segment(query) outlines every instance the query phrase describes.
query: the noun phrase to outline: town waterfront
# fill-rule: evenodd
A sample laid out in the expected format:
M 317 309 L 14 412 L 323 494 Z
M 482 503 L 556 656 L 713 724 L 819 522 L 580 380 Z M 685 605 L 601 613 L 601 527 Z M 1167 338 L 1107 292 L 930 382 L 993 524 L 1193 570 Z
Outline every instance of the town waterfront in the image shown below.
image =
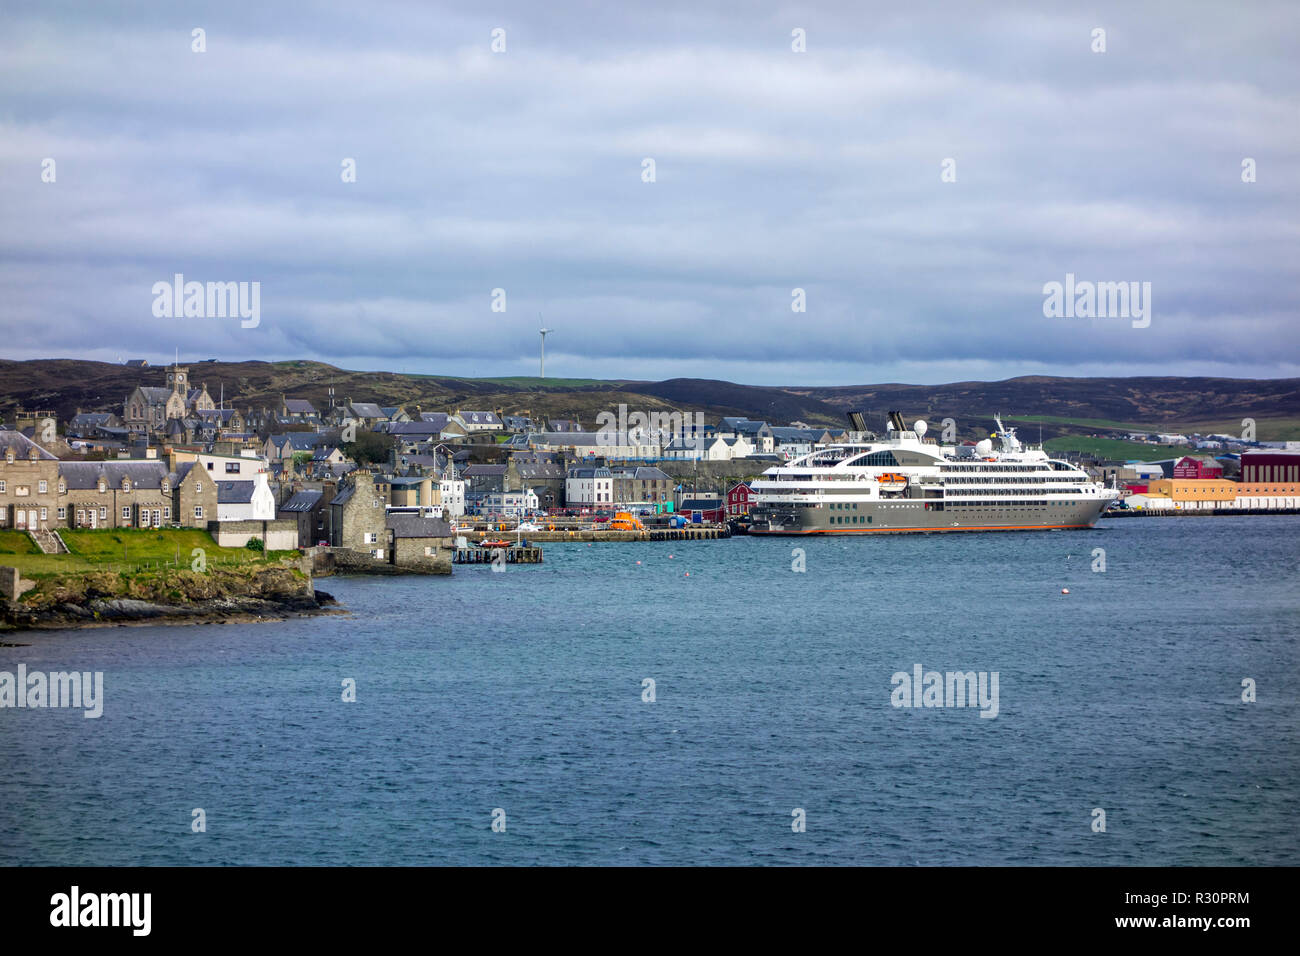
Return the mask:
M 1180 865 L 1300 863 L 1300 678 L 1296 516 L 1256 516 L 1155 522 L 1103 520 L 1094 531 L 548 545 L 543 565 L 457 568 L 451 577 L 335 577 L 321 583 L 353 614 L 262 624 L 11 633 L 0 653 L 0 669 L 103 671 L 105 701 L 99 720 L 68 708 L 0 712 L 0 863 L 89 865 L 236 864 L 591 864 Z M 979 708 L 894 708 L 890 675 L 924 669 L 999 672 L 997 718 L 981 719 Z M 207 832 L 190 832 L 193 809 L 203 808 Z M 342 702 L 342 681 L 356 680 L 356 702 Z M 492 832 L 493 809 L 505 810 L 506 832 Z M 794 809 L 806 811 L 806 832 L 791 831 Z M 1243 703 L 1243 678 L 1254 681 L 1258 700 Z M 1105 809 L 1106 832 L 1093 832 L 1095 808 Z

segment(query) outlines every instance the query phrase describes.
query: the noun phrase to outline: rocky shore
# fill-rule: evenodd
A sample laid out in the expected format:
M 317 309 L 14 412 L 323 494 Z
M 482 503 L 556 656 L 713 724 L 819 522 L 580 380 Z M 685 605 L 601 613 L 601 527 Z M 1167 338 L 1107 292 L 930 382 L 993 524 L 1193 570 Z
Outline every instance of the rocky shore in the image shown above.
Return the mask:
M 102 572 L 41 578 L 15 599 L 4 599 L 0 627 L 6 630 L 79 628 L 147 624 L 187 624 L 281 620 L 290 617 L 341 611 L 336 600 L 328 593 L 313 589 L 311 578 L 295 567 L 261 565 L 195 572 L 187 570 L 162 570 L 130 575 Z

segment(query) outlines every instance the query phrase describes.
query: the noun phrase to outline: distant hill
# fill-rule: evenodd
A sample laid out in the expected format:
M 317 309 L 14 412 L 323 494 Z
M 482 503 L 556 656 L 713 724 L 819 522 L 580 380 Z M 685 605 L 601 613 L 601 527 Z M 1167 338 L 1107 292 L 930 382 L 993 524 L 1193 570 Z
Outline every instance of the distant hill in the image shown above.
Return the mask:
M 340 369 L 320 362 L 201 362 L 189 364 L 192 384 L 206 383 L 215 400 L 224 392 L 228 406 L 242 407 L 277 404 L 282 396 L 310 399 L 318 408 L 328 408 L 331 384 L 338 403 L 351 399 L 430 410 L 497 410 L 543 418 L 576 418 L 593 427 L 598 413 L 626 404 L 630 410 L 700 411 L 712 420 L 725 415 L 742 415 L 783 424 L 800 419 L 811 424 L 842 425 L 849 410 L 865 411 L 870 424 L 881 427 L 888 409 L 901 409 L 907 419 L 924 418 L 936 426 L 946 417 L 954 418 L 962 434 L 989 429 L 994 412 L 1020 424 L 1022 437 L 1036 439 L 1038 422 L 1045 438 L 1122 427 L 1240 433 L 1242 418 L 1255 418 L 1260 439 L 1300 439 L 1300 379 L 1259 380 L 1175 377 L 1077 378 L 1030 376 L 995 382 L 966 382 L 929 386 L 894 384 L 829 387 L 764 387 L 695 378 L 645 382 L 520 378 L 476 379 Z M 66 359 L 0 361 L 0 420 L 11 419 L 15 407 L 52 408 L 65 420 L 77 410 L 118 410 L 135 385 L 164 385 L 165 367 L 130 368 L 115 364 Z

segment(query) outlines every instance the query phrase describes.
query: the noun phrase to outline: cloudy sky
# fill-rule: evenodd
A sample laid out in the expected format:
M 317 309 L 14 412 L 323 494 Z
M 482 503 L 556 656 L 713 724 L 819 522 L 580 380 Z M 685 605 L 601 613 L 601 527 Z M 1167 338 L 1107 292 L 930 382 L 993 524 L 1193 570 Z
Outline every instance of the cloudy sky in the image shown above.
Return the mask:
M 1204 374 L 1252 377 L 1300 376 L 1300 7 L 1293 3 L 938 3 L 502 2 L 488 3 L 46 2 L 0 4 L 0 357 L 126 358 L 319 359 L 347 367 L 474 376 L 536 374 L 539 318 L 548 328 L 549 375 L 651 379 L 691 375 L 760 384 L 928 383 L 1032 374 Z M 256 329 L 228 317 L 155 317 L 153 285 L 179 272 L 189 281 L 260 282 L 261 315 Z M 1079 280 L 1151 283 L 1151 320 L 1044 317 L 1044 285 L 1070 273 Z M 806 312 L 792 311 L 792 289 L 804 289 Z M 505 290 L 505 312 L 493 311 L 493 289 Z M 1253 160 L 1256 182 L 1242 182 L 1245 159 Z

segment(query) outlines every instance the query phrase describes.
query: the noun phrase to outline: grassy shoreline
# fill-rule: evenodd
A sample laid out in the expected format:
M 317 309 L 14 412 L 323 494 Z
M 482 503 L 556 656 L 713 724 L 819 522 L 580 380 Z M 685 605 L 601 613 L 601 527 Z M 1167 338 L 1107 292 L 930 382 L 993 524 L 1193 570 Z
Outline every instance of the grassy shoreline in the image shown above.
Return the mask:
M 26 533 L 13 530 L 0 530 L 0 565 L 17 567 L 24 578 L 34 580 L 51 576 L 109 571 L 135 572 L 152 569 L 194 569 L 198 567 L 254 565 L 276 566 L 285 558 L 298 556 L 296 551 L 265 553 L 247 548 L 223 548 L 203 529 L 58 529 L 70 553 L 54 555 L 43 553 Z

